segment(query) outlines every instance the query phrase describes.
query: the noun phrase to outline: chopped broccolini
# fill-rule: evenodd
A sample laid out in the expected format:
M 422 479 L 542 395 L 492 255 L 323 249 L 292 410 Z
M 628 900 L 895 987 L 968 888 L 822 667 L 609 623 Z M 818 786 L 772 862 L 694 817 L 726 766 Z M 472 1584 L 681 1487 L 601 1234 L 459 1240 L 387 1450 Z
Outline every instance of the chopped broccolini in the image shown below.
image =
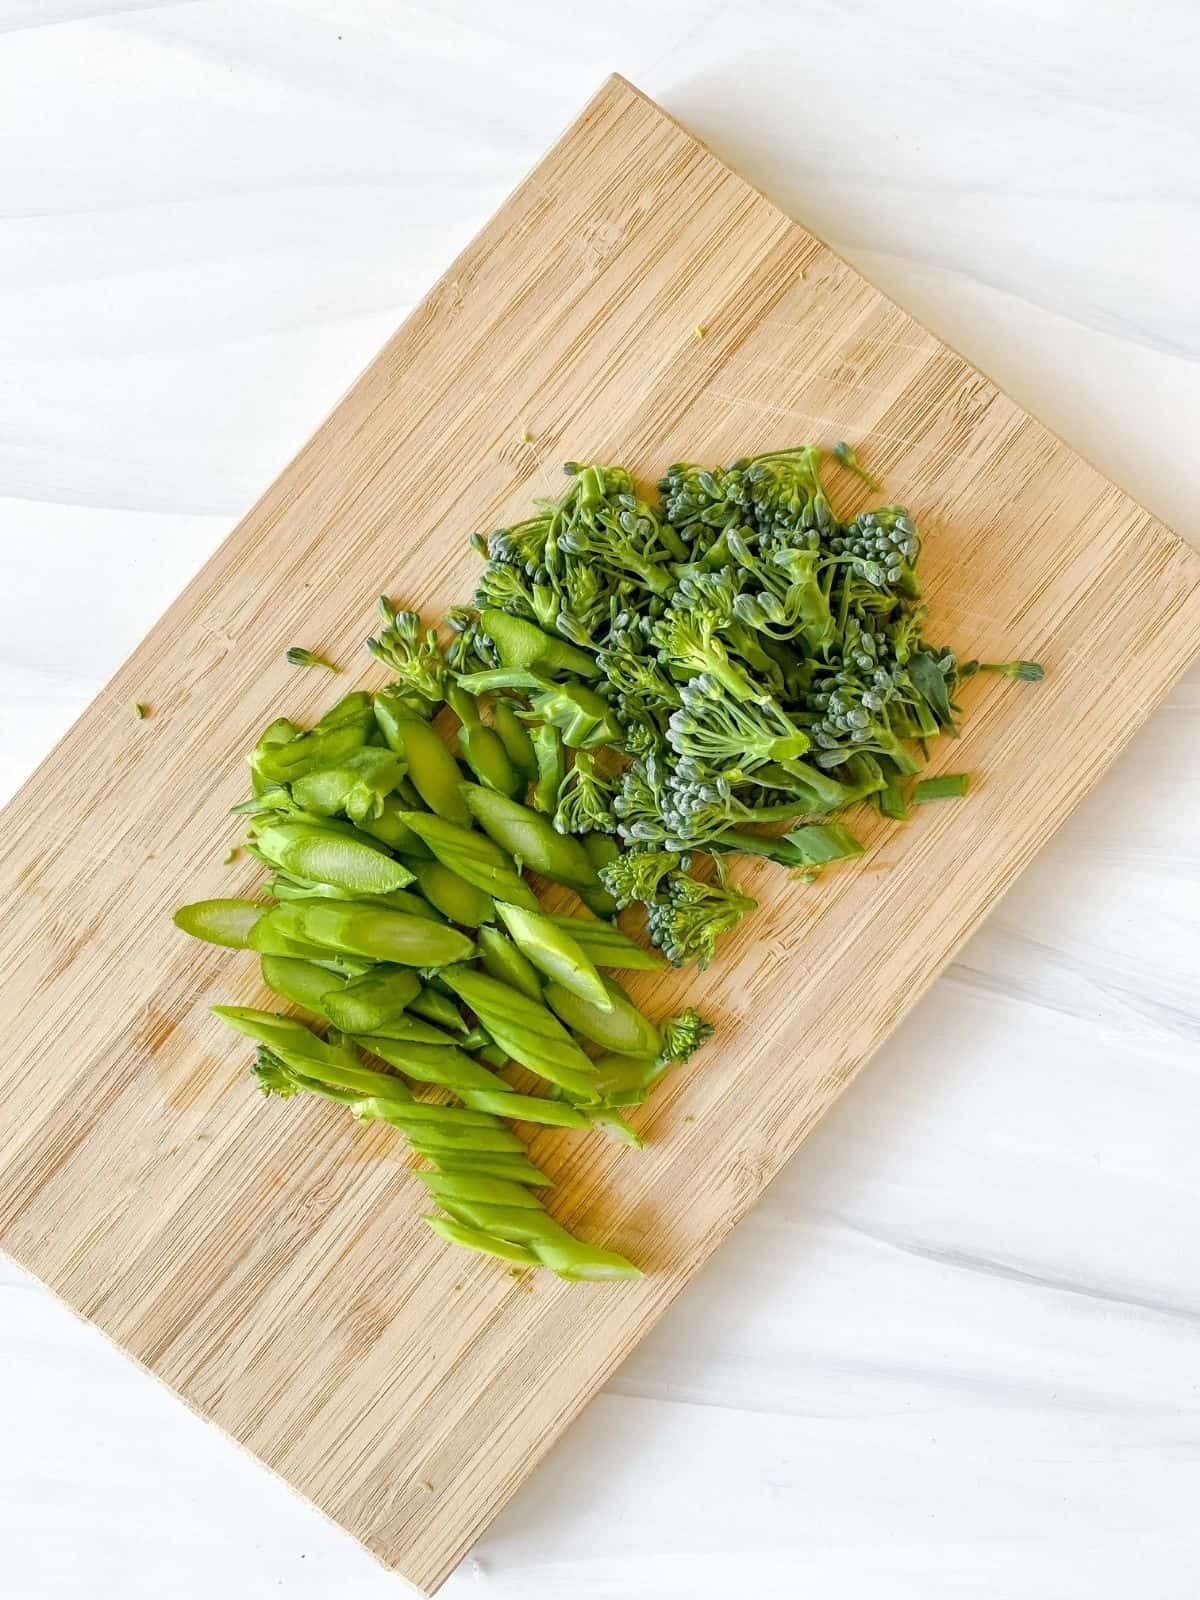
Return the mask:
M 839 520 L 821 484 L 819 449 L 806 444 L 716 466 L 673 464 L 648 501 L 623 466 L 567 463 L 567 489 L 518 524 L 470 539 L 484 563 L 472 606 L 455 606 L 444 620 L 450 638 L 382 597 L 381 626 L 366 648 L 392 675 L 381 690 L 347 694 L 307 732 L 282 717 L 265 729 L 250 757 L 247 854 L 274 870 L 265 887 L 274 901 L 211 899 L 178 909 L 176 926 L 210 943 L 258 953 L 267 986 L 328 1029 L 324 1039 L 296 1019 L 241 1006 L 215 1009 L 260 1047 L 253 1072 L 266 1095 L 318 1094 L 396 1128 L 432 1167 L 416 1173 L 445 1214 L 425 1219 L 441 1237 L 506 1262 L 546 1267 L 569 1279 L 635 1276 L 630 1261 L 577 1240 L 544 1211 L 539 1192 L 550 1185 L 502 1118 L 605 1133 L 634 1148 L 643 1137 L 625 1118 L 673 1064 L 685 1061 L 714 1031 L 692 1007 L 657 1024 L 640 1012 L 609 971 L 712 962 L 718 941 L 757 906 L 728 876 L 734 854 L 770 860 L 810 884 L 828 863 L 854 860 L 865 848 L 839 818 L 861 801 L 899 822 L 912 805 L 967 794 L 965 772 L 918 781 L 933 737 L 958 734 L 957 686 L 979 672 L 1035 683 L 1044 673 L 1035 661 L 965 662 L 929 638 L 917 571 L 922 537 L 904 505 L 882 505 Z M 548 915 L 526 872 L 573 891 L 591 915 Z M 637 902 L 658 955 L 637 944 L 611 918 Z M 514 1061 L 550 1086 L 547 1093 L 520 1093 L 500 1074 Z M 837 443 L 833 458 L 878 491 L 849 445 Z M 286 660 L 341 670 L 300 646 Z M 415 1098 L 407 1082 L 435 1090 L 437 1100 Z

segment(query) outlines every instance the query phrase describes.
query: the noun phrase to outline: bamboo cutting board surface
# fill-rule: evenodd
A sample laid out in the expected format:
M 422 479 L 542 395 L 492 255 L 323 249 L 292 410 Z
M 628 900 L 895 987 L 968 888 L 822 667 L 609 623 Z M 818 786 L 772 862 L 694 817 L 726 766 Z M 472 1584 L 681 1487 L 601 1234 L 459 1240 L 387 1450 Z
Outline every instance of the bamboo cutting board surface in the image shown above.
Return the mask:
M 0 925 L 5 1051 L 0 1069 L 0 1240 L 18 1261 L 414 1583 L 434 1589 L 587 1399 L 649 1327 L 1127 739 L 1200 646 L 1200 558 L 620 79 L 612 79 L 451 269 L 4 813 Z M 968 802 L 924 808 L 907 828 L 863 821 L 869 856 L 807 888 L 773 867 L 736 874 L 761 902 L 710 971 L 631 984 L 652 1014 L 699 995 L 718 1037 L 636 1114 L 648 1147 L 624 1152 L 597 1136 L 544 1132 L 533 1153 L 558 1181 L 550 1209 L 584 1237 L 614 1244 L 647 1267 L 642 1282 L 596 1287 L 526 1276 L 442 1245 L 417 1220 L 426 1202 L 389 1130 L 358 1126 L 338 1106 L 260 1100 L 246 1072 L 250 1052 L 206 1011 L 217 1000 L 263 1003 L 253 959 L 188 942 L 168 921 L 177 902 L 251 889 L 254 863 L 222 865 L 246 782 L 242 754 L 273 715 L 311 716 L 348 682 L 284 667 L 282 651 L 297 640 L 356 661 L 381 589 L 433 616 L 470 594 L 478 564 L 464 537 L 515 518 L 533 495 L 558 492 L 560 458 L 621 461 L 650 481 L 676 457 L 715 461 L 794 443 L 848 437 L 922 526 L 933 636 L 981 658 L 1039 657 L 1049 674 L 1036 689 L 987 678 L 967 684 L 964 739 L 939 745 L 936 765 L 978 774 Z M 865 492 L 834 470 L 834 504 L 856 510 Z

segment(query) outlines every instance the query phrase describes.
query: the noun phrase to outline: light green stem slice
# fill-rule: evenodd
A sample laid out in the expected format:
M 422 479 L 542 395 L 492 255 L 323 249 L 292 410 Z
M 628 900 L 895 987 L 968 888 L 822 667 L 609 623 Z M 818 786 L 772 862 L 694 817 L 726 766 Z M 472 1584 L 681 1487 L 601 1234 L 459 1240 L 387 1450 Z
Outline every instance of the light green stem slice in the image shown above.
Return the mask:
M 284 871 L 311 880 L 330 883 L 341 889 L 364 895 L 383 894 L 402 888 L 413 881 L 413 874 L 406 866 L 387 855 L 381 846 L 366 838 L 348 838 L 327 828 L 300 823 L 283 823 L 259 829 L 255 843 L 265 857 Z
M 328 995 L 325 1003 L 327 1015 L 334 1025 L 348 1033 L 375 1033 L 402 1016 L 407 1005 L 420 991 L 420 980 L 413 971 L 402 967 L 382 966 L 359 978 L 340 986 Z
M 604 1010 L 611 1009 L 612 1004 L 599 972 L 566 925 L 571 919 L 552 919 L 545 915 L 499 901 L 495 906 L 517 946 L 534 967 L 578 996 Z
M 174 925 L 197 939 L 229 948 L 250 949 L 250 932 L 269 909 L 260 903 L 239 899 L 228 898 L 201 901 L 178 907 L 173 916 Z
M 448 926 L 365 902 L 309 900 L 291 903 L 286 909 L 295 916 L 295 936 L 331 948 L 385 962 L 432 969 L 468 958 L 475 950 L 471 940 L 464 934 Z
M 477 934 L 478 951 L 485 971 L 494 978 L 515 988 L 536 1002 L 541 1001 L 541 986 L 536 970 L 511 939 L 495 927 L 482 927 Z
M 657 1056 L 661 1049 L 661 1039 L 656 1027 L 635 1008 L 625 993 L 611 978 L 604 978 L 612 1006 L 606 1010 L 594 1006 L 557 983 L 547 984 L 545 991 L 545 1000 L 562 1021 L 575 1032 L 606 1050 L 637 1056 Z
M 282 998 L 305 1009 L 318 1019 L 327 1022 L 332 1020 L 326 1007 L 326 997 L 336 993 L 346 980 L 340 979 L 314 962 L 285 956 L 266 954 L 260 959 L 263 981 L 269 989 Z
M 494 919 L 496 914 L 494 901 L 491 895 L 465 879 L 441 861 L 435 860 L 426 862 L 414 862 L 413 867 L 419 889 L 427 901 L 452 922 L 475 928 Z
M 625 970 L 661 970 L 669 964 L 659 952 L 645 949 L 627 936 L 614 924 L 596 917 L 566 917 L 556 916 L 549 919 L 569 933 L 577 942 L 596 967 Z
M 536 1267 L 540 1264 L 537 1258 L 530 1250 L 444 1216 L 426 1215 L 423 1219 L 433 1231 L 449 1241 L 469 1249 L 523 1266 Z

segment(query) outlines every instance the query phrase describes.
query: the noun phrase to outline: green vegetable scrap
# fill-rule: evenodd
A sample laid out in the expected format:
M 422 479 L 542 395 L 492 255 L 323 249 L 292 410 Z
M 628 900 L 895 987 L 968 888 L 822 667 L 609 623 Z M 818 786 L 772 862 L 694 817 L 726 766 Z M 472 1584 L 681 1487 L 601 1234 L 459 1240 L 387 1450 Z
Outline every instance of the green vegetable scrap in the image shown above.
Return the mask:
M 987 672 L 1000 674 L 1018 680 L 1032 682 L 1041 681 L 1045 675 L 1044 669 L 1039 663 L 1021 659 L 1001 663 L 986 663 L 973 660 L 963 664 L 959 670 L 959 678 L 966 678 L 977 672 Z
M 904 505 L 884 505 L 839 519 L 823 489 L 818 449 L 800 445 L 717 466 L 677 462 L 647 500 L 624 467 L 568 463 L 566 491 L 516 524 L 470 540 L 484 562 L 473 604 L 451 609 L 446 636 L 384 597 L 369 654 L 391 674 L 382 689 L 347 693 L 307 730 L 281 716 L 264 729 L 249 757 L 251 795 L 232 809 L 247 821 L 246 853 L 268 868 L 264 899 L 201 899 L 176 911 L 177 926 L 207 943 L 256 953 L 266 989 L 313 1021 L 242 1006 L 215 1009 L 258 1047 L 253 1072 L 266 1095 L 316 1094 L 397 1129 L 426 1165 L 416 1174 L 440 1209 L 425 1219 L 439 1237 L 520 1268 L 542 1266 L 570 1280 L 636 1276 L 626 1257 L 582 1242 L 549 1215 L 542 1200 L 551 1183 L 507 1121 L 603 1133 L 634 1148 L 643 1136 L 626 1115 L 713 1033 L 693 1007 L 660 1021 L 647 1016 L 610 974 L 713 961 L 720 940 L 756 908 L 729 868 L 738 854 L 774 862 L 809 884 L 835 863 L 852 863 L 867 848 L 843 818 L 864 801 L 878 820 L 906 821 L 910 805 L 967 794 L 966 773 L 921 779 L 932 739 L 958 733 L 957 687 L 980 672 L 1033 683 L 1044 675 L 1034 661 L 966 662 L 925 635 L 917 524 Z M 615 913 L 636 906 L 653 949 L 616 925 Z M 850 447 L 839 441 L 833 458 L 878 491 Z M 299 647 L 288 661 L 339 669 Z M 509 1081 L 515 1068 L 533 1075 L 538 1093 Z
M 913 787 L 912 802 L 918 804 L 952 798 L 961 798 L 969 792 L 969 774 L 947 774 L 919 782 Z
M 334 673 L 341 673 L 341 667 L 323 658 L 306 648 L 302 647 L 290 647 L 285 654 L 285 659 L 289 665 L 304 667 L 320 667 Z
M 854 450 L 844 441 L 838 441 L 833 445 L 831 453 L 836 461 L 847 470 L 859 477 L 869 490 L 877 494 L 881 489 L 881 484 L 861 466 Z

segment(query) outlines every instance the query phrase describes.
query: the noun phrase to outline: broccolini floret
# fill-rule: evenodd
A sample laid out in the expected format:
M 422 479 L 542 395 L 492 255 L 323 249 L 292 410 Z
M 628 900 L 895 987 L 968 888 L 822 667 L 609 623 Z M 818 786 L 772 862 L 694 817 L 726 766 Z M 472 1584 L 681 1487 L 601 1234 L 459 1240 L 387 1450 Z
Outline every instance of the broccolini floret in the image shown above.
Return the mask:
M 647 930 L 651 938 L 673 965 L 682 966 L 693 961 L 702 969 L 708 966 L 714 955 L 718 938 L 735 927 L 744 915 L 756 907 L 757 902 L 729 885 L 720 871 L 716 882 L 703 882 L 685 873 L 674 873 L 665 883 L 665 896 L 648 904 L 646 919 Z
M 663 881 L 671 874 L 686 866 L 689 858 L 662 850 L 630 848 L 599 869 L 599 875 L 606 890 L 613 896 L 619 910 L 636 901 L 649 903 L 658 896 Z
M 651 638 L 671 668 L 682 669 L 689 677 L 705 672 L 736 700 L 756 700 L 763 692 L 744 669 L 731 660 L 726 645 L 718 635 L 715 618 L 710 610 L 672 608 L 656 623 Z
M 708 674 L 701 674 L 680 688 L 681 707 L 671 714 L 668 724 L 668 740 L 680 756 L 691 757 L 732 780 L 766 762 L 785 762 L 802 756 L 811 742 L 804 730 L 792 723 L 773 699 L 766 698 L 750 703 L 730 700 L 721 693 L 721 685 Z
M 367 639 L 367 649 L 372 655 L 389 667 L 401 692 L 416 699 L 431 713 L 443 699 L 446 666 L 435 628 L 422 629 L 419 615 L 411 611 L 396 611 L 387 596 L 381 596 L 377 605 L 384 624 L 377 636 Z
M 671 1062 L 684 1063 L 715 1032 L 714 1028 L 691 1006 L 683 1011 L 668 1018 L 659 1025 L 663 1048 L 658 1059 L 664 1065 Z
M 553 825 L 562 834 L 615 833 L 618 826 L 612 808 L 616 785 L 599 770 L 595 756 L 582 749 L 576 753 L 574 762 L 559 787 Z

